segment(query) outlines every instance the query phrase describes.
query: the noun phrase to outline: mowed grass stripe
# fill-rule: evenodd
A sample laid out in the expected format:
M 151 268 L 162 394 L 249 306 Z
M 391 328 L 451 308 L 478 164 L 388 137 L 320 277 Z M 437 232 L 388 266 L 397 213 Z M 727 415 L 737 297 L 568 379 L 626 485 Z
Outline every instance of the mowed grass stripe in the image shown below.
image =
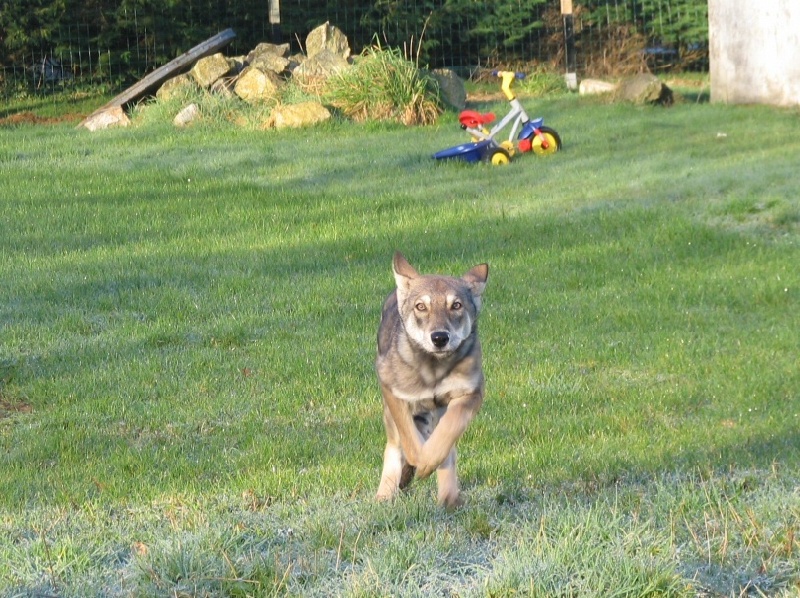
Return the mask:
M 668 110 L 612 105 L 568 96 L 534 101 L 565 140 L 564 151 L 546 160 L 524 155 L 505 168 L 433 162 L 432 152 L 464 141 L 452 113 L 430 128 L 334 123 L 315 130 L 267 133 L 204 125 L 182 132 L 157 123 L 94 135 L 64 127 L 22 127 L 0 131 L 0 502 L 1 593 L 80 595 L 421 595 L 454 590 L 461 595 L 726 595 L 750 587 L 789 597 L 800 579 L 795 562 L 800 515 L 795 488 L 799 473 L 798 200 L 792 184 L 800 129 L 795 113 L 767 108 L 682 104 Z M 372 505 L 384 437 L 372 364 L 380 304 L 393 285 L 389 262 L 394 249 L 403 250 L 421 271 L 459 274 L 477 262 L 490 262 L 490 277 L 481 324 L 488 388 L 486 404 L 459 446 L 468 507 L 452 516 L 434 509 L 431 483 L 421 482 L 392 506 Z M 747 144 L 756 125 L 770 144 Z

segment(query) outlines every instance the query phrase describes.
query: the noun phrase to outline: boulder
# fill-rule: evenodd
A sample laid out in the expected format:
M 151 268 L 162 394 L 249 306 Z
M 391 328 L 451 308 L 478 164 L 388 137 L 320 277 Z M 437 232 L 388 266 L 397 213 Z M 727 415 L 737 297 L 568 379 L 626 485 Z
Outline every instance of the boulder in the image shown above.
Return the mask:
M 293 76 L 302 82 L 308 82 L 311 80 L 325 80 L 332 76 L 341 72 L 350 66 L 347 60 L 339 55 L 329 50 L 322 50 L 321 52 L 309 57 L 293 70 Z
M 458 110 L 464 109 L 466 105 L 466 90 L 463 82 L 453 70 L 441 68 L 432 71 L 431 75 L 435 78 L 439 85 L 441 99 L 450 106 Z
M 276 107 L 271 113 L 263 128 L 276 128 L 299 127 L 316 124 L 327 120 L 331 118 L 331 112 L 321 104 L 313 101 L 309 101 L 295 104 L 289 104 Z
M 226 75 L 232 70 L 232 66 L 229 60 L 221 53 L 217 53 L 201 59 L 197 61 L 190 71 L 190 74 L 201 87 L 205 89 L 210 88 L 211 85 L 220 78 Z
M 327 22 L 308 33 L 306 40 L 306 54 L 310 59 L 326 50 L 346 60 L 349 58 L 351 51 L 346 35 L 336 27 Z
M 180 74 L 164 82 L 156 93 L 156 98 L 163 101 L 167 101 L 175 97 L 180 97 L 188 93 L 197 88 L 194 79 L 187 74 Z
M 184 127 L 199 119 L 201 115 L 199 108 L 194 102 L 185 107 L 177 114 L 173 120 L 173 124 L 178 127 Z
M 274 73 L 271 75 L 257 68 L 251 66 L 245 68 L 239 76 L 234 86 L 234 93 L 239 97 L 249 103 L 255 103 L 264 102 L 274 98 L 278 91 L 277 77 Z
M 301 53 L 297 53 L 290 56 L 288 58 L 290 62 L 290 69 L 292 70 L 301 64 L 307 59 L 306 55 Z
M 228 59 L 231 69 L 228 74 L 232 76 L 238 75 L 248 64 L 245 56 L 236 56 L 234 57 L 228 57 Z
M 251 63 L 250 65 L 264 71 L 271 71 L 277 74 L 282 74 L 290 67 L 290 60 L 284 57 L 270 54 L 264 54 Z
M 617 88 L 614 99 L 632 102 L 635 104 L 651 104 L 655 103 L 663 105 L 671 105 L 673 102 L 673 94 L 670 88 L 664 84 L 655 75 L 643 73 L 622 80 Z
M 115 127 L 126 127 L 130 124 L 130 120 L 124 111 L 121 106 L 115 106 L 92 115 L 83 122 L 83 126 L 90 131 L 95 131 Z
M 248 65 L 258 68 L 263 71 L 271 71 L 280 74 L 287 70 L 291 64 L 290 59 L 286 57 L 289 51 L 289 44 L 277 45 L 266 43 L 259 43 L 247 56 L 245 60 Z
M 597 95 L 616 91 L 617 85 L 613 83 L 595 79 L 584 79 L 580 81 L 578 90 L 580 95 Z
M 261 56 L 267 54 L 276 56 L 285 57 L 289 54 L 290 47 L 289 43 L 278 45 L 264 42 L 260 43 L 252 50 L 248 54 L 245 60 L 248 64 L 251 64 Z

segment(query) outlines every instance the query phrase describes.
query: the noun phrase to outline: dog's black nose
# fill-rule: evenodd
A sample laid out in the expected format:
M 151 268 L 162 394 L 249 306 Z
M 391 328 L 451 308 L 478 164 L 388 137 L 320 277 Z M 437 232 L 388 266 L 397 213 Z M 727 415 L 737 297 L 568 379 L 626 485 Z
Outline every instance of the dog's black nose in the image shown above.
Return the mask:
M 440 348 L 444 347 L 449 341 L 449 333 L 445 331 L 436 331 L 431 334 L 431 340 L 435 347 Z

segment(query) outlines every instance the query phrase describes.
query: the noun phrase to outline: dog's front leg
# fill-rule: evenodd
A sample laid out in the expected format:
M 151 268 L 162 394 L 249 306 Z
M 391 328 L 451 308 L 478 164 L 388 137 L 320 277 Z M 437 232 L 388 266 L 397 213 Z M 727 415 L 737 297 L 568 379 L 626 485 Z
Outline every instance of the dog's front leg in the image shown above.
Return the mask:
M 437 469 L 438 503 L 450 510 L 457 508 L 464 503 L 461 499 L 456 469 L 456 450 L 454 446 L 445 460 Z
M 404 468 L 408 467 L 404 460 L 400 446 L 389 440 L 385 448 L 383 468 L 380 482 L 376 497 L 377 500 L 390 500 L 395 496 L 402 486 Z
M 412 466 L 416 466 L 423 446 L 423 439 L 414 422 L 412 414 L 407 402 L 397 398 L 387 386 L 381 384 L 381 391 L 383 396 L 385 409 L 387 409 L 396 428 L 399 444 L 402 448 L 403 454 L 407 462 Z
M 421 479 L 428 477 L 431 473 L 442 465 L 453 450 L 457 441 L 462 435 L 482 404 L 483 396 L 482 390 L 478 390 L 472 393 L 452 399 L 449 403 L 446 410 L 430 437 L 423 446 L 416 464 L 416 474 Z M 453 451 L 453 469 L 455 466 L 455 455 Z
M 380 483 L 376 496 L 377 500 L 388 500 L 393 498 L 396 494 L 410 483 L 413 478 L 415 470 L 414 466 L 409 463 L 404 454 L 400 439 L 400 435 L 391 412 L 384 400 L 383 411 L 383 416 L 387 439 L 384 455 L 383 468 Z

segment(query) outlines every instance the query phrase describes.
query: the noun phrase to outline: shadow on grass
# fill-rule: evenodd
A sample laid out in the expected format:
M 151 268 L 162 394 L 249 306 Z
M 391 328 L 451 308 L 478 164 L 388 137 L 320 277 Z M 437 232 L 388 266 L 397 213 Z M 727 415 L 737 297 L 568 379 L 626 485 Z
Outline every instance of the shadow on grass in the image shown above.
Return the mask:
M 100 462 L 107 442 L 136 462 L 138 450 L 145 457 L 133 468 L 156 488 L 164 470 L 176 489 L 200 474 L 223 479 L 232 461 L 247 471 L 267 471 L 272 464 L 288 464 L 276 483 L 312 488 L 307 471 L 325 470 L 333 487 L 336 470 L 378 469 L 382 439 L 379 398 L 372 370 L 374 338 L 383 298 L 392 289 L 391 254 L 399 248 L 421 271 L 459 274 L 483 260 L 491 263 L 485 326 L 486 362 L 501 373 L 488 385 L 498 420 L 520 421 L 502 393 L 524 402 L 531 387 L 507 374 L 548 358 L 566 375 L 591 359 L 601 368 L 635 369 L 643 358 L 623 342 L 631 337 L 645 345 L 696 334 L 711 354 L 741 340 L 730 331 L 741 325 L 743 339 L 763 329 L 791 327 L 795 304 L 760 291 L 759 298 L 777 307 L 766 319 L 753 297 L 728 291 L 742 281 L 720 282 L 724 270 L 739 263 L 747 270 L 791 259 L 768 247 L 746 256 L 740 234 L 707 228 L 668 203 L 698 183 L 671 176 L 667 200 L 587 200 L 593 172 L 613 167 L 627 183 L 642 147 L 634 141 L 653 131 L 696 130 L 661 108 L 639 110 L 635 119 L 627 107 L 613 108 L 615 135 L 626 142 L 606 147 L 605 134 L 564 130 L 567 150 L 546 163 L 527 156 L 505 169 L 431 161 L 430 154 L 449 143 L 434 130 L 398 144 L 405 132 L 381 130 L 381 152 L 365 153 L 363 138 L 346 136 L 329 145 L 302 132 L 292 133 L 270 145 L 255 137 L 244 152 L 213 151 L 204 138 L 184 137 L 154 158 L 147 143 L 118 142 L 125 166 L 110 165 L 109 178 L 151 173 L 132 195 L 129 180 L 100 197 L 84 193 L 94 175 L 61 183 L 67 209 L 21 228 L 9 227 L 0 249 L 37 263 L 37 271 L 20 262 L 25 285 L 0 290 L 2 324 L 10 323 L 13 341 L 2 348 L 18 363 L 12 395 L 34 406 L 34 413 L 10 418 L 44 421 L 55 439 L 62 435 L 83 449 L 62 456 L 74 466 L 88 454 Z M 580 453 L 589 461 L 584 473 L 579 465 L 545 477 L 545 483 L 568 479 L 612 481 L 626 475 L 710 467 L 798 465 L 789 401 L 756 388 L 755 397 L 774 401 L 780 418 L 772 430 L 749 434 L 746 424 L 716 437 L 689 438 L 680 450 L 663 439 L 658 451 L 627 451 L 621 442 L 606 449 L 603 463 L 591 462 L 591 429 L 570 429 L 536 467 L 554 470 Z M 738 173 L 753 148 L 720 142 L 703 150 L 703 167 Z M 692 422 L 693 401 L 702 401 L 701 367 L 689 372 L 691 390 L 677 401 L 676 435 L 712 421 Z M 235 459 L 223 452 L 223 433 L 198 442 L 200 423 L 219 419 L 237 451 Z M 534 420 L 570 419 L 568 399 L 553 406 L 532 404 Z M 519 451 L 538 437 L 477 418 L 475 426 L 519 439 Z M 100 422 L 101 450 L 62 427 L 82 420 L 84 429 Z M 132 419 L 155 421 L 132 439 L 107 422 Z M 475 479 L 516 475 L 519 468 L 498 458 L 499 470 L 475 470 Z M 507 447 L 504 437 L 498 448 L 474 440 L 472 453 L 489 462 Z M 51 461 L 60 448 L 51 443 L 27 462 Z M 63 161 L 81 160 L 81 145 L 95 146 L 79 137 Z M 591 388 L 582 398 L 589 404 L 617 390 Z M 206 443 L 219 453 L 204 464 L 195 447 Z M 48 155 L 42 151 L 12 158 L 31 166 Z M 14 432 L 20 446 L 38 433 L 20 429 Z M 101 226 L 90 226 L 104 210 L 114 215 Z M 195 138 L 206 155 L 186 154 Z M 554 127 L 573 122 L 563 108 Z M 137 491 L 137 477 L 130 476 L 124 491 Z M 546 117 L 555 104 L 535 101 Z M 452 116 L 452 138 L 465 137 Z M 314 158 L 297 162 L 298 146 Z M 677 287 L 647 289 L 654 280 Z M 154 431 L 160 424 L 173 426 L 167 434 Z M 678 300 L 663 307 L 663 293 Z M 166 462 L 159 449 L 171 446 Z M 586 345 L 579 354 L 569 343 Z M 674 134 L 663 142 L 674 148 Z
M 6 346 L 6 352 L 31 352 L 14 374 L 17 388 L 36 381 L 68 396 L 31 396 L 36 411 L 25 418 L 46 421 L 45 426 L 73 448 L 56 457 L 72 469 L 83 459 L 98 462 L 110 447 L 131 470 L 119 484 L 121 493 L 136 492 L 144 480 L 160 488 L 165 484 L 177 489 L 201 479 L 224 480 L 232 461 L 223 450 L 228 443 L 244 453 L 233 460 L 248 471 L 270 463 L 289 464 L 278 483 L 309 489 L 317 486 L 301 472 L 321 470 L 334 481 L 337 469 L 377 468 L 382 439 L 378 396 L 371 372 L 372 348 L 382 300 L 393 287 L 389 264 L 394 249 L 402 250 L 421 271 L 460 274 L 474 264 L 488 260 L 491 269 L 486 310 L 508 336 L 504 341 L 525 347 L 538 333 L 534 322 L 517 310 L 523 304 L 545 316 L 543 301 L 592 302 L 608 288 L 636 314 L 639 286 L 630 283 L 654 268 L 713 270 L 713 265 L 748 259 L 732 251 L 736 235 L 712 232 L 690 221 L 674 222 L 663 231 L 665 214 L 654 208 L 627 208 L 610 204 L 601 210 L 541 216 L 495 217 L 449 209 L 443 199 L 434 222 L 408 218 L 408 200 L 401 194 L 383 198 L 366 220 L 359 202 L 337 204 L 336 219 L 368 225 L 343 230 L 337 240 L 317 239 L 308 231 L 283 244 L 214 243 L 213 239 L 234 239 L 241 228 L 253 225 L 253 215 L 291 197 L 268 196 L 235 217 L 221 221 L 206 245 L 187 244 L 180 219 L 158 239 L 158 249 L 118 257 L 126 242 L 66 236 L 58 241 L 58 253 L 75 258 L 59 262 L 69 272 L 42 272 L 37 283 L 6 297 L 7 322 L 26 321 L 28 326 L 57 329 L 58 342 L 43 350 Z M 797 467 L 800 440 L 787 405 L 766 437 L 742 431 L 716 438 L 712 446 L 689 442 L 678 451 L 662 449 L 660 458 L 621 451 L 577 476 L 587 484 L 613 485 L 620 477 L 702 469 Z M 331 198 L 321 193 L 280 226 L 312 231 L 331 215 Z M 135 433 L 104 424 L 88 433 L 96 422 L 116 421 L 124 404 L 135 421 L 155 416 L 158 424 Z M 644 324 L 644 337 L 680 335 L 682 304 L 669 318 Z M 355 406 L 340 416 L 328 411 L 337 396 L 357 402 L 371 401 L 374 423 L 357 419 Z M 577 315 L 560 320 L 562 337 L 589 339 L 603 329 L 582 328 L 590 321 Z M 227 404 L 226 396 L 241 406 L 218 416 L 217 434 L 197 436 L 198 426 Z M 550 465 L 569 458 L 583 433 L 571 431 L 566 445 L 557 445 Z M 28 454 L 28 462 L 40 465 L 57 446 L 43 444 Z M 513 477 L 516 469 L 499 461 L 500 470 L 475 477 Z M 133 367 L 146 371 L 131 377 L 135 388 L 126 388 L 126 371 Z M 184 394 L 206 402 L 193 409 L 178 398 Z M 356 171 L 342 167 L 327 177 L 354 177 Z M 132 246 L 147 238 L 147 232 L 130 231 Z M 35 439 L 20 428 L 15 440 L 22 445 Z M 598 349 L 600 364 L 614 362 L 605 349 Z M 497 417 L 510 417 L 509 407 L 498 406 Z M 474 448 L 490 457 L 489 445 Z M 362 429 L 357 435 L 348 432 L 352 425 Z M 556 359 L 576 359 L 563 352 Z M 516 368 L 512 361 L 496 367 Z M 239 374 L 249 368 L 255 376 Z

